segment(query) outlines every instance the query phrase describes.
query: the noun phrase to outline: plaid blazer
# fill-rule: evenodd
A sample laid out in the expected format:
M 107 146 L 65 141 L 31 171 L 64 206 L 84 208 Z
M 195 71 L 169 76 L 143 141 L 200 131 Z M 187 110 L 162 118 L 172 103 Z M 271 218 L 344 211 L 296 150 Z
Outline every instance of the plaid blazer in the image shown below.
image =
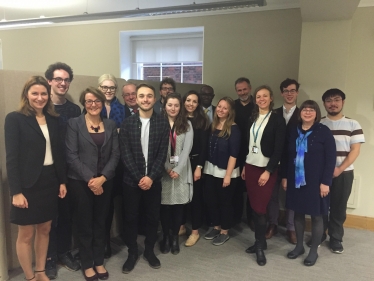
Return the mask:
M 139 113 L 136 113 L 124 120 L 121 126 L 119 137 L 121 155 L 121 159 L 124 164 L 124 175 L 123 180 L 126 185 L 137 187 L 140 180 L 145 176 L 149 177 L 154 181 L 160 181 L 162 176 L 166 159 L 168 147 L 170 126 L 167 120 L 164 116 L 157 114 L 154 112 L 150 119 L 148 158 L 148 172 L 146 176 L 145 172 L 146 168 L 141 143 L 141 128 L 142 124 L 139 118 Z

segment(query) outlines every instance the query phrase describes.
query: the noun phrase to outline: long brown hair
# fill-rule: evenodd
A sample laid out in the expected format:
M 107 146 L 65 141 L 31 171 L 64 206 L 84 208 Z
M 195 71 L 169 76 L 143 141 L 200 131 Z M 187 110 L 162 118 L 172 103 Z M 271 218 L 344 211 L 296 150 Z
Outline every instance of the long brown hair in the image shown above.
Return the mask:
M 219 132 L 218 137 L 224 137 L 229 138 L 231 134 L 231 127 L 234 123 L 235 117 L 235 111 L 234 106 L 235 108 L 235 103 L 233 99 L 229 97 L 222 97 L 217 104 L 217 107 L 221 101 L 226 101 L 229 106 L 229 113 L 227 118 L 220 133 Z M 219 119 L 215 111 L 214 114 L 212 125 L 212 132 L 214 132 L 219 123 Z
M 184 105 L 183 105 L 181 96 L 177 93 L 172 93 L 168 95 L 167 95 L 163 103 L 164 113 L 167 118 L 167 114 L 165 108 L 168 100 L 171 99 L 177 99 L 179 102 L 180 106 L 180 110 L 174 122 L 174 126 L 176 134 L 180 135 L 188 131 L 189 127 L 186 111 L 187 110 L 183 109 Z
M 28 92 L 31 87 L 35 85 L 40 85 L 45 87 L 47 91 L 48 95 L 48 100 L 46 104 L 43 109 L 43 113 L 47 113 L 52 116 L 59 116 L 59 114 L 55 111 L 54 106 L 51 99 L 51 95 L 50 86 L 47 81 L 46 79 L 41 76 L 31 76 L 26 82 L 23 88 L 21 96 L 20 105 L 18 112 L 27 116 L 35 116 L 36 112 L 34 108 L 30 105 L 28 98 Z
M 194 112 L 193 111 L 193 116 L 191 120 L 192 125 L 194 129 L 198 129 L 207 130 L 210 126 L 208 118 L 202 107 L 201 102 L 201 98 L 200 94 L 196 91 L 192 90 L 189 90 L 183 97 L 183 104 L 182 106 L 184 111 L 186 111 L 186 115 L 188 115 L 187 111 L 185 107 L 185 103 L 187 99 L 190 95 L 196 95 L 198 100 L 198 104 Z

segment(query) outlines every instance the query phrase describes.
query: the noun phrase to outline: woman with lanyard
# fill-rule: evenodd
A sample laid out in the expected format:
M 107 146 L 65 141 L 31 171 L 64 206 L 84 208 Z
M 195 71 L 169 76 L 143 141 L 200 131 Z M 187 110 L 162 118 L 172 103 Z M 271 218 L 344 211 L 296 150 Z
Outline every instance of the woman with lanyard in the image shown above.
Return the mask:
M 266 214 L 267 208 L 277 177 L 277 167 L 282 155 L 286 131 L 286 126 L 285 121 L 282 116 L 272 112 L 273 106 L 273 93 L 270 87 L 265 85 L 257 88 L 254 93 L 255 104 L 252 116 L 249 123 L 249 130 L 247 136 L 247 143 L 248 151 L 245 165 L 242 172 L 242 177 L 246 182 L 247 192 L 251 206 L 253 209 L 253 217 L 255 225 L 255 244 L 246 250 L 247 253 L 256 253 L 257 261 L 258 265 L 262 266 L 266 264 L 266 258 L 263 251 L 267 249 L 265 234 L 266 234 Z
M 228 232 L 232 225 L 233 219 L 233 211 L 232 200 L 237 182 L 240 175 L 239 163 L 236 161 L 239 153 L 240 145 L 240 132 L 239 128 L 234 122 L 235 117 L 234 102 L 230 97 L 223 97 L 218 103 L 213 118 L 211 133 L 208 143 L 208 159 L 205 164 L 204 169 L 204 174 L 206 174 L 205 188 L 206 194 L 206 200 L 210 217 L 214 226 L 214 228 L 203 237 L 208 240 L 213 240 L 212 244 L 218 246 L 224 244 L 230 237 Z
M 312 244 L 308 255 L 304 261 L 305 266 L 313 266 L 318 258 L 317 249 L 321 242 L 324 229 L 323 222 L 323 215 L 327 215 L 329 210 L 329 186 L 331 186 L 336 159 L 336 148 L 334 138 L 329 128 L 320 123 L 321 113 L 318 105 L 315 101 L 307 100 L 300 107 L 299 124 L 291 129 L 288 136 L 286 150 L 283 156 L 281 168 L 282 172 L 282 187 L 287 190 L 286 197 L 286 208 L 296 211 L 294 220 L 297 242 L 295 249 L 287 254 L 287 258 L 295 259 L 300 255 L 304 254 L 305 250 L 303 244 L 305 224 L 305 214 L 311 215 L 312 225 Z
M 193 180 L 189 155 L 192 148 L 194 135 L 191 122 L 187 120 L 185 111 L 182 107 L 182 100 L 179 94 L 174 93 L 169 95 L 165 98 L 164 105 L 164 113 L 168 119 L 171 128 L 170 132 L 169 147 L 166 161 L 164 174 L 162 180 L 162 187 L 160 216 L 163 232 L 163 239 L 160 245 L 161 252 L 165 254 L 171 250 L 172 254 L 178 254 L 180 250 L 179 245 L 179 231 L 183 218 L 184 205 L 190 202 L 192 198 L 192 188 Z
M 209 135 L 209 120 L 202 107 L 201 102 L 201 97 L 197 92 L 192 90 L 185 94 L 183 98 L 184 106 L 187 112 L 187 118 L 192 124 L 194 135 L 193 146 L 190 155 L 193 177 L 193 197 L 189 207 L 191 208 L 185 208 L 190 211 L 191 217 L 191 223 L 192 231 L 189 237 L 185 243 L 185 246 L 189 247 L 195 245 L 200 237 L 198 229 L 203 225 L 203 209 L 204 205 L 203 200 L 203 188 L 201 179 L 203 166 L 204 166 L 207 154 L 206 146 Z M 184 224 L 181 229 L 184 230 Z

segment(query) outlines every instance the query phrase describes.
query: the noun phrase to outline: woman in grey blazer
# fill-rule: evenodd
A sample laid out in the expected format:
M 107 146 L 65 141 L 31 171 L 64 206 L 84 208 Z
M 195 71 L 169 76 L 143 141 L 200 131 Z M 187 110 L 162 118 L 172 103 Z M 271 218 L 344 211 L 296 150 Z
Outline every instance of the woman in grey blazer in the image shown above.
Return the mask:
M 104 280 L 108 279 L 109 275 L 103 265 L 104 261 L 105 235 L 105 221 L 109 210 L 110 196 L 113 185 L 113 179 L 116 167 L 119 160 L 119 152 L 117 128 L 115 122 L 109 119 L 101 119 L 100 114 L 106 97 L 97 89 L 90 87 L 81 93 L 80 102 L 84 107 L 86 113 L 78 117 L 69 120 L 66 135 L 66 143 L 69 185 L 69 190 L 72 194 L 75 214 L 74 219 L 77 231 L 82 267 L 84 271 L 84 276 L 86 280 L 93 281 L 99 279 Z
M 168 119 L 170 125 L 169 142 L 169 146 L 162 181 L 162 190 L 160 216 L 163 232 L 163 239 L 160 245 L 161 252 L 165 254 L 171 250 L 172 254 L 178 254 L 180 250 L 179 245 L 179 239 L 178 232 L 183 220 L 183 215 L 184 205 L 192 201 L 193 181 L 190 161 L 189 156 L 193 143 L 193 130 L 191 122 L 187 120 L 185 109 L 182 105 L 182 100 L 179 94 L 172 93 L 165 98 L 163 111 Z

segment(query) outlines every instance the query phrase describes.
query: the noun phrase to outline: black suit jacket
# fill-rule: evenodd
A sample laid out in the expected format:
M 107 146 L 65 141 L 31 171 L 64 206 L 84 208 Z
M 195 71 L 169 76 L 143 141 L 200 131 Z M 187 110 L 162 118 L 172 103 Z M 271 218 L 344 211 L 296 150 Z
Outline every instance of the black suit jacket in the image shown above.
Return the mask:
M 6 163 L 8 179 L 11 195 L 22 193 L 22 188 L 30 188 L 36 183 L 42 171 L 45 157 L 46 147 L 46 140 L 37 121 L 35 116 L 27 116 L 18 112 L 11 112 L 6 116 L 5 123 L 5 136 L 6 158 Z M 52 155 L 59 183 L 62 184 L 66 182 L 65 161 L 63 153 L 63 146 L 59 131 L 59 121 L 57 117 L 53 117 L 46 113 L 45 116 L 51 144 Z
M 300 108 L 296 107 L 289 121 L 286 126 L 288 131 L 290 127 L 295 126 L 297 125 L 299 121 L 298 116 L 299 118 L 299 109 Z M 283 106 L 280 107 L 274 110 L 276 113 L 283 117 Z
M 97 166 L 99 154 L 98 148 L 89 133 L 87 128 L 84 113 L 78 117 L 69 119 L 66 135 L 66 146 L 68 169 L 68 177 L 73 179 L 86 181 L 87 182 L 93 177 L 98 176 L 97 171 Z M 118 163 L 120 156 L 118 140 L 118 136 L 116 124 L 113 120 L 104 118 L 103 122 L 105 130 L 105 137 L 103 145 L 101 146 L 100 155 L 104 167 L 101 172 L 108 180 L 114 177 L 116 167 Z
M 127 118 L 131 116 L 132 115 L 130 110 L 128 106 L 126 104 L 124 105 L 125 113 L 125 118 Z
M 286 134 L 286 126 L 285 121 L 282 115 L 277 114 L 273 112 L 270 116 L 268 121 L 264 129 L 263 134 L 261 140 L 261 151 L 264 156 L 269 158 L 269 161 L 265 169 L 271 173 L 275 171 L 282 156 Z M 250 129 L 253 123 L 251 119 L 248 125 L 246 144 L 247 149 L 246 154 L 247 155 L 249 151 Z

